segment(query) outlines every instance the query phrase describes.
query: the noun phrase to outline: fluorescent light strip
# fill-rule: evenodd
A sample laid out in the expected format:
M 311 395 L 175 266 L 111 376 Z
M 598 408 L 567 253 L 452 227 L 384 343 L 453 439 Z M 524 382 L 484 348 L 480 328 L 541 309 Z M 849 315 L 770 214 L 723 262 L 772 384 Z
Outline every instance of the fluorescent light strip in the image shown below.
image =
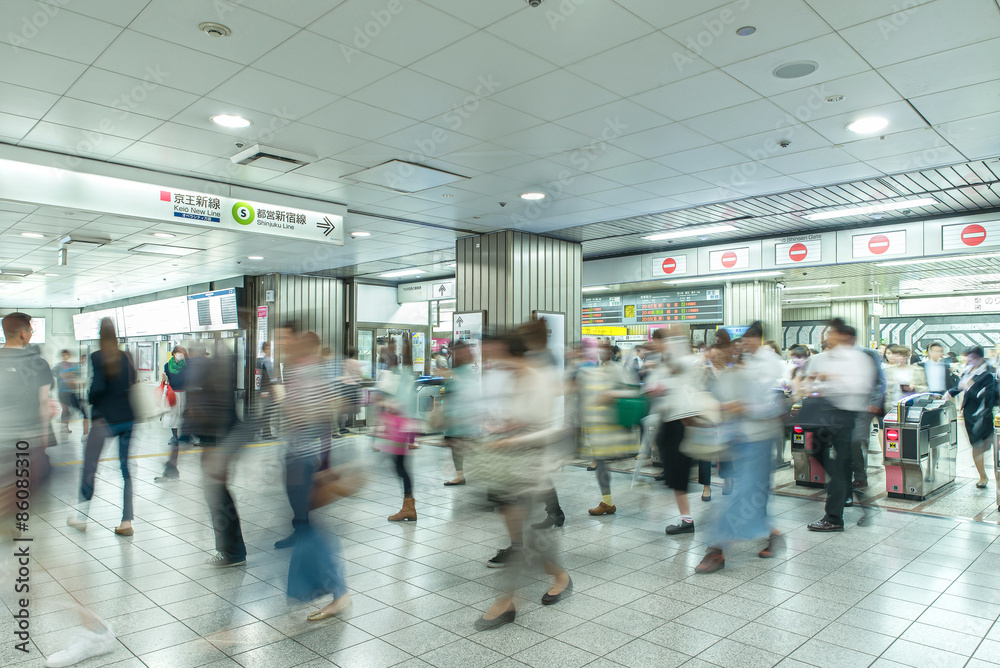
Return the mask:
M 682 279 L 671 281 L 664 281 L 665 284 L 672 285 L 681 285 L 699 283 L 715 283 L 726 282 L 736 280 L 753 280 L 759 278 L 764 278 L 782 276 L 783 271 L 766 271 L 764 272 L 746 273 L 700 277 L 696 278 Z
M 203 249 L 179 247 L 174 246 L 151 244 L 143 244 L 129 249 L 129 252 L 160 255 L 179 256 L 184 256 L 203 251 Z
M 393 278 L 400 277 L 423 274 L 424 270 L 414 269 L 404 270 L 386 273 L 381 274 L 380 276 L 386 278 Z
M 807 214 L 801 217 L 807 220 L 814 221 L 836 218 L 856 216 L 923 206 L 929 206 L 939 204 L 938 200 L 931 198 L 919 198 L 921 199 L 908 200 L 900 202 L 892 202 L 845 209 L 841 209 L 811 214 Z
M 859 300 L 867 300 L 874 299 L 876 295 L 870 294 L 866 295 L 841 296 L 835 297 L 819 297 L 783 300 L 784 303 L 801 302 L 827 301 L 840 300 L 850 300 L 854 299 Z
M 803 291 L 820 290 L 832 288 L 840 287 L 840 284 L 823 284 L 819 285 L 805 286 L 785 287 L 782 289 L 786 292 L 791 291 Z
M 928 264 L 953 261 L 962 260 L 985 259 L 987 258 L 1000 257 L 1000 252 L 995 253 L 988 253 L 932 258 L 924 258 L 890 261 L 875 263 L 876 266 L 884 267 L 901 266 L 906 266 L 916 264 Z
M 583 292 L 589 292 L 609 290 L 611 288 L 604 286 L 590 286 L 584 287 L 582 289 Z
M 783 300 L 783 304 L 796 303 L 805 303 L 830 302 L 832 298 L 828 297 L 819 297 L 815 298 L 806 298 Z
M 662 240 L 684 238 L 708 234 L 735 231 L 739 229 L 737 227 L 729 224 L 718 224 L 692 228 L 684 228 L 653 235 L 641 237 L 650 241 L 658 241 Z

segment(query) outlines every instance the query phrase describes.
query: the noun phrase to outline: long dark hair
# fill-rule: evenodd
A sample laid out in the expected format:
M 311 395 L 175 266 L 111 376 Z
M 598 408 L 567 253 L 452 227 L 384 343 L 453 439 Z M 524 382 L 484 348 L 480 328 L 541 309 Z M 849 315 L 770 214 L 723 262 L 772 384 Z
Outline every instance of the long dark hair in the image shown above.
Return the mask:
M 121 365 L 121 355 L 118 346 L 118 339 L 113 321 L 108 318 L 103 318 L 100 323 L 99 333 L 100 339 L 100 349 L 105 367 L 105 372 L 108 377 L 115 377 L 119 374 Z

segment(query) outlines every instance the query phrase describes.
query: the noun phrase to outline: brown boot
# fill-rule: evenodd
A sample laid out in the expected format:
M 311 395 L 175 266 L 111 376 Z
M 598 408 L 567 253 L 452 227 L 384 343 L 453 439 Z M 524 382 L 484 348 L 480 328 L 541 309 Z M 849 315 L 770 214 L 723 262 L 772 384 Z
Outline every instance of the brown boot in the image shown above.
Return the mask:
M 596 516 L 610 514 L 614 514 L 616 511 L 616 505 L 609 505 L 602 501 L 597 507 L 588 510 L 589 514 Z
M 413 498 L 404 498 L 402 509 L 397 513 L 388 517 L 388 521 L 417 521 L 417 514 L 415 508 L 415 503 Z

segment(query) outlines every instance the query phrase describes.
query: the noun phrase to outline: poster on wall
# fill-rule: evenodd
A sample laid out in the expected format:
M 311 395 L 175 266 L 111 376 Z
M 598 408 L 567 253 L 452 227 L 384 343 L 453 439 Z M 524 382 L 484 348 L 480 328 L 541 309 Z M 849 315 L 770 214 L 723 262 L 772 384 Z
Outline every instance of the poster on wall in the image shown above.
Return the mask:
M 268 306 L 257 306 L 257 333 L 256 337 L 257 345 L 257 355 L 259 358 L 262 354 L 262 346 L 268 339 Z
M 470 348 L 473 360 L 472 365 L 474 371 L 478 374 L 482 375 L 482 340 L 484 332 L 486 316 L 486 311 L 471 311 L 467 312 L 456 312 L 453 319 L 454 324 L 453 341 L 464 341 Z
M 425 360 L 425 334 L 422 332 L 414 332 L 412 335 L 412 364 L 413 371 L 423 375 Z
M 153 343 L 137 343 L 136 364 L 136 369 L 140 371 L 153 371 Z

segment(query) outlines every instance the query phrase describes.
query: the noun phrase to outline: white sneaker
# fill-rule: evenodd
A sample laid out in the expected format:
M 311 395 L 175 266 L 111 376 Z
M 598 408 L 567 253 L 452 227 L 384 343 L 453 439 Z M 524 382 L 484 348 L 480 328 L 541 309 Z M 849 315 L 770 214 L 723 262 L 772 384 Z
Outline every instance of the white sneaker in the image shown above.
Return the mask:
M 78 638 L 66 649 L 59 651 L 47 658 L 46 668 L 63 668 L 75 665 L 87 659 L 107 654 L 115 650 L 118 644 L 113 633 L 108 629 L 98 632 L 83 629 Z
M 76 518 L 77 517 L 68 517 L 66 522 L 68 526 L 84 533 L 87 529 L 87 521 Z

